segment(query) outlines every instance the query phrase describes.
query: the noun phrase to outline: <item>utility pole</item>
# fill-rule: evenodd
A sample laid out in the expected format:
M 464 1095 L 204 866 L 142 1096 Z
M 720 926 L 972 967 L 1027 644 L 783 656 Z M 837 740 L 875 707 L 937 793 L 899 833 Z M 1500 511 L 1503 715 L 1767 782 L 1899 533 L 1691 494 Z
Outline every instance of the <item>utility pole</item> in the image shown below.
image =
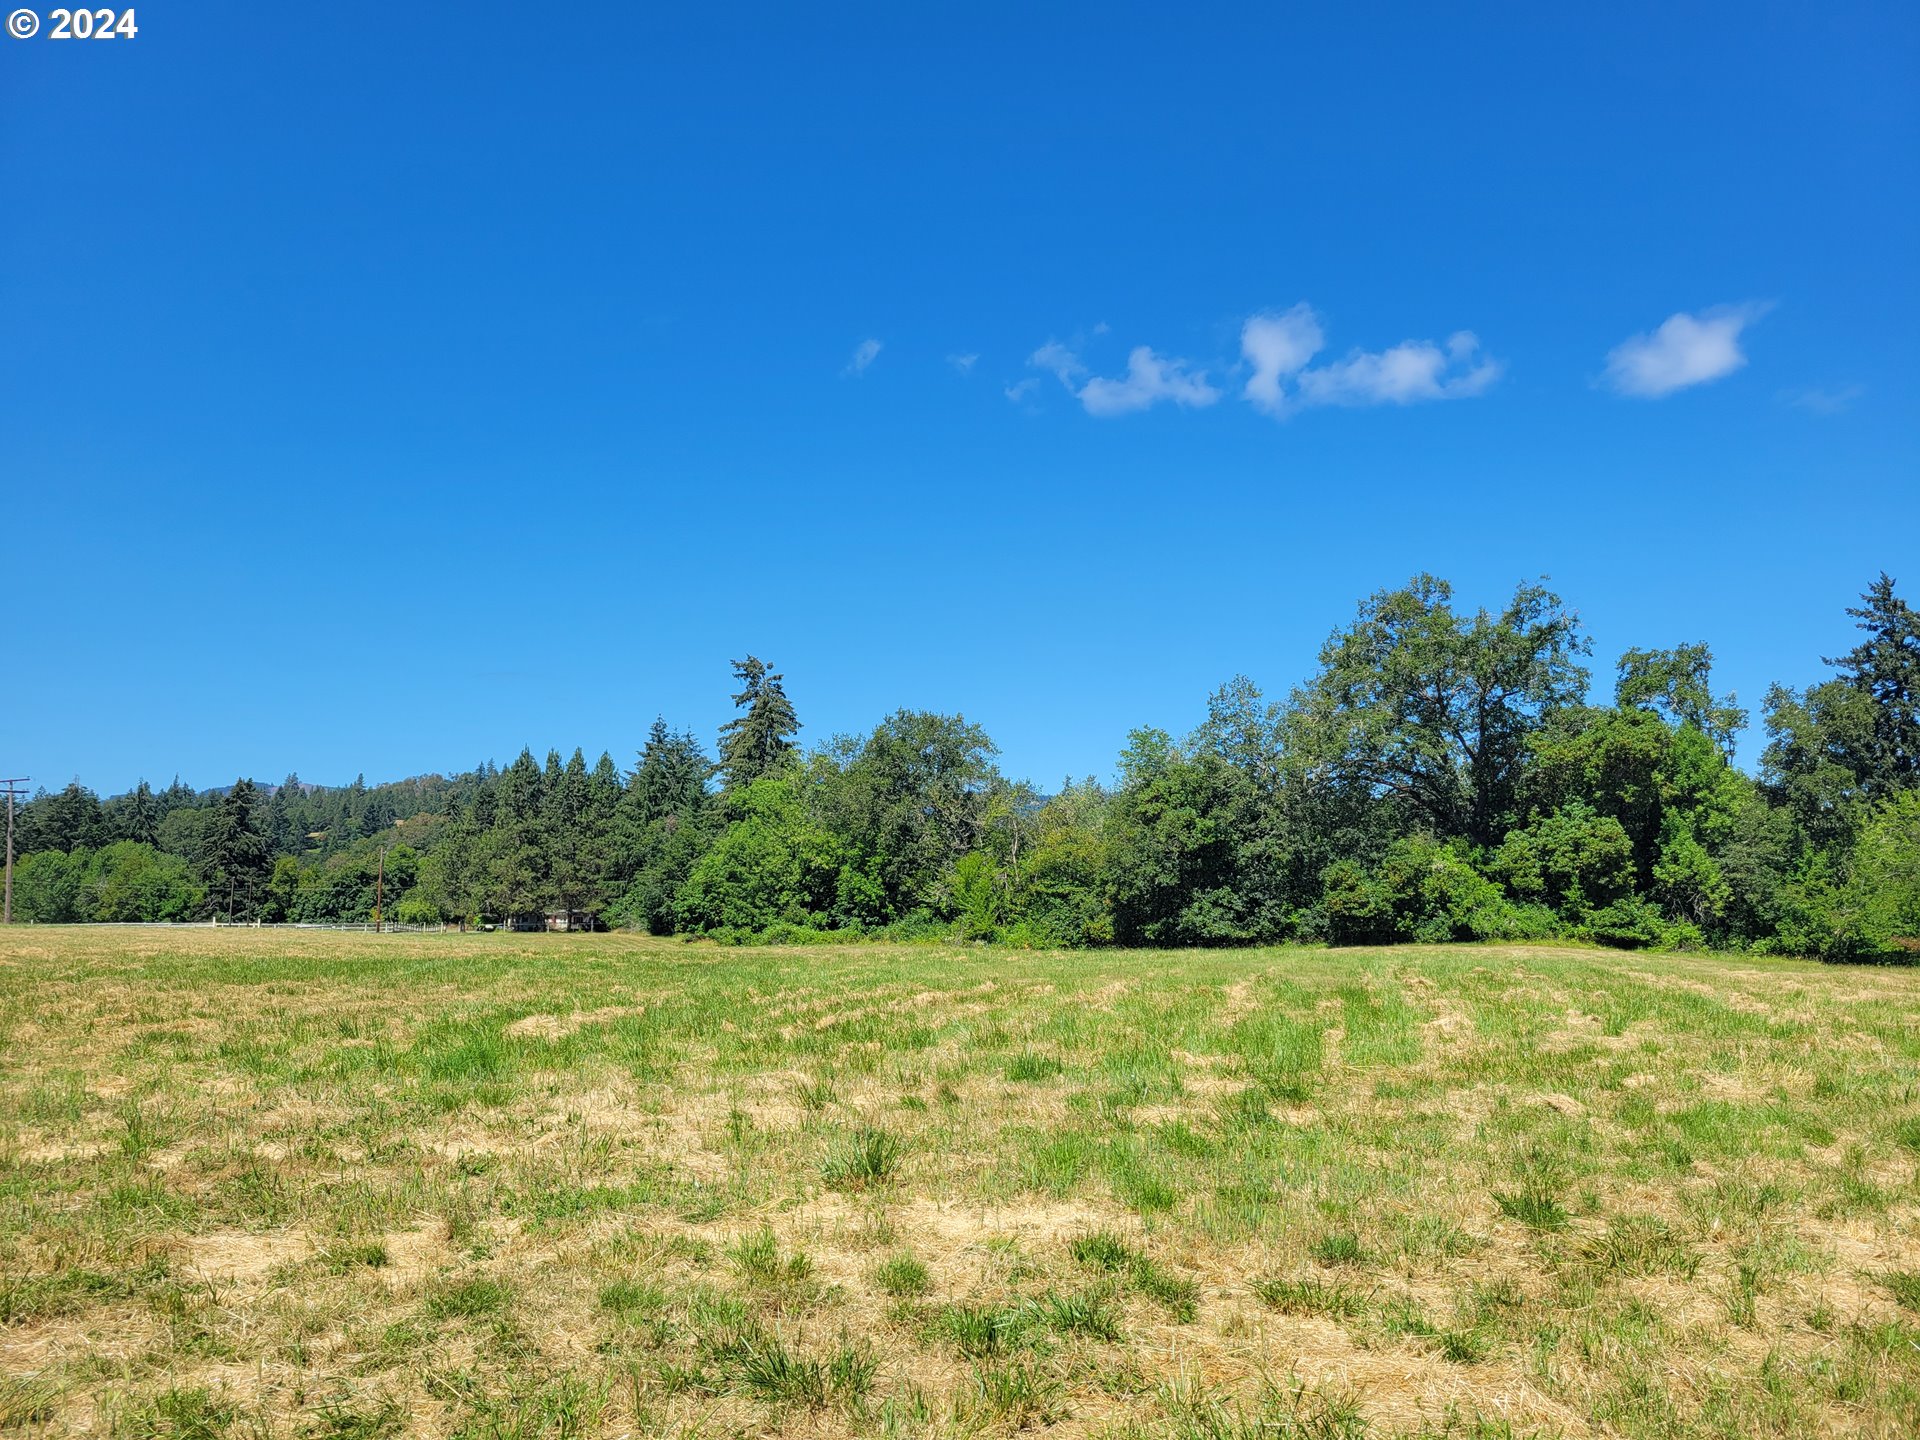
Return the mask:
M 19 787 L 32 777 L 13 777 L 0 779 L 0 786 L 4 786 L 7 799 L 7 822 L 4 897 L 4 921 L 0 923 L 12 924 L 14 840 L 14 809 L 16 797 L 26 794 Z

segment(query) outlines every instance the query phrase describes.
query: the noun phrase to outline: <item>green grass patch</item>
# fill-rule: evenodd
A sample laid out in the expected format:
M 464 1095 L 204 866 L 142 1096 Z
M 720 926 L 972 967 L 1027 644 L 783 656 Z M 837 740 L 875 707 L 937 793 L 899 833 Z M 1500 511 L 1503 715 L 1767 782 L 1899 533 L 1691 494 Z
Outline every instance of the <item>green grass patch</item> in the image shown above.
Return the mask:
M 821 1175 L 829 1187 L 842 1190 L 859 1190 L 883 1183 L 894 1175 L 905 1152 L 905 1145 L 898 1138 L 883 1130 L 863 1128 L 834 1140 L 821 1164 Z
M 1026 1050 L 1012 1058 L 1005 1067 L 1005 1079 L 1015 1083 L 1030 1083 L 1044 1081 L 1060 1075 L 1064 1069 L 1062 1062 L 1055 1057 Z
M 1253 1281 L 1253 1291 L 1265 1304 L 1284 1313 L 1338 1319 L 1348 1319 L 1363 1314 L 1367 1304 L 1367 1293 L 1351 1283 L 1314 1277 L 1264 1277 Z
M 884 1292 L 898 1298 L 909 1298 L 923 1296 L 931 1290 L 931 1279 L 926 1266 L 912 1255 L 902 1254 L 889 1257 L 875 1269 L 875 1283 Z

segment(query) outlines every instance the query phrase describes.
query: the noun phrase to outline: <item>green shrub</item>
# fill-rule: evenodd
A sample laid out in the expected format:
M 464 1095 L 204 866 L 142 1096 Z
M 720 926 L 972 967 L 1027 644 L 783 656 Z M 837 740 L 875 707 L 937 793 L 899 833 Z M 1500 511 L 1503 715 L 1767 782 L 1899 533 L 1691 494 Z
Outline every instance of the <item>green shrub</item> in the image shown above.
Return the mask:
M 1324 872 L 1320 910 L 1330 939 L 1337 944 L 1440 943 L 1478 939 L 1537 938 L 1553 930 L 1532 908 L 1513 906 L 1497 885 L 1476 869 L 1464 848 L 1421 835 L 1396 840 L 1371 871 L 1352 859 L 1337 861 Z
M 394 912 L 394 919 L 400 923 L 412 925 L 435 925 L 441 922 L 442 916 L 438 905 L 426 896 L 410 893 L 401 899 Z
M 1635 949 L 1660 946 L 1665 943 L 1669 932 L 1666 921 L 1656 906 L 1644 898 L 1629 896 L 1612 902 L 1601 909 L 1588 912 L 1574 931 L 1579 937 L 1614 948 Z
M 1593 907 L 1604 907 L 1631 895 L 1634 876 L 1633 845 L 1622 824 L 1611 815 L 1601 815 L 1583 801 L 1574 801 L 1509 833 L 1492 858 L 1489 868 L 1517 898 L 1548 904 L 1564 916 L 1573 916 Z

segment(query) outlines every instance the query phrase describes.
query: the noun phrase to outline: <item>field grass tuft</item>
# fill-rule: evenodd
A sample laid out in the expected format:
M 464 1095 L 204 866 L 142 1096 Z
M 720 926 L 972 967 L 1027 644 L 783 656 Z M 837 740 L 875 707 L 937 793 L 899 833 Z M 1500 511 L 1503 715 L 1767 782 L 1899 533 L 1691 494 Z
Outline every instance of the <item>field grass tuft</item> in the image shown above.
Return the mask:
M 932 1287 L 929 1273 L 926 1266 L 913 1256 L 904 1254 L 891 1257 L 878 1266 L 875 1275 L 876 1284 L 887 1294 L 901 1298 L 917 1297 L 927 1294 Z
M 845 1190 L 858 1190 L 890 1179 L 899 1164 L 905 1148 L 901 1141 L 883 1130 L 862 1128 L 836 1140 L 830 1148 L 821 1166 L 821 1172 L 829 1187 Z

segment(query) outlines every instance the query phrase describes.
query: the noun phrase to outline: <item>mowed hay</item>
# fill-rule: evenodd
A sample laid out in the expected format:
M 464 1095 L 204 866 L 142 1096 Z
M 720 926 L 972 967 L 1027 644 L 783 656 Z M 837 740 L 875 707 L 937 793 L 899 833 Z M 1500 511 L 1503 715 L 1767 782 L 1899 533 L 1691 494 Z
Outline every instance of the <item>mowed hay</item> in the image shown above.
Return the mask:
M 1074 954 L 868 946 L 741 950 L 621 936 L 393 936 L 20 928 L 0 935 L 0 1434 L 684 1436 L 1051 1435 L 1130 1440 L 1387 1435 L 1915 1435 L 1920 1421 L 1920 972 L 1540 947 Z

